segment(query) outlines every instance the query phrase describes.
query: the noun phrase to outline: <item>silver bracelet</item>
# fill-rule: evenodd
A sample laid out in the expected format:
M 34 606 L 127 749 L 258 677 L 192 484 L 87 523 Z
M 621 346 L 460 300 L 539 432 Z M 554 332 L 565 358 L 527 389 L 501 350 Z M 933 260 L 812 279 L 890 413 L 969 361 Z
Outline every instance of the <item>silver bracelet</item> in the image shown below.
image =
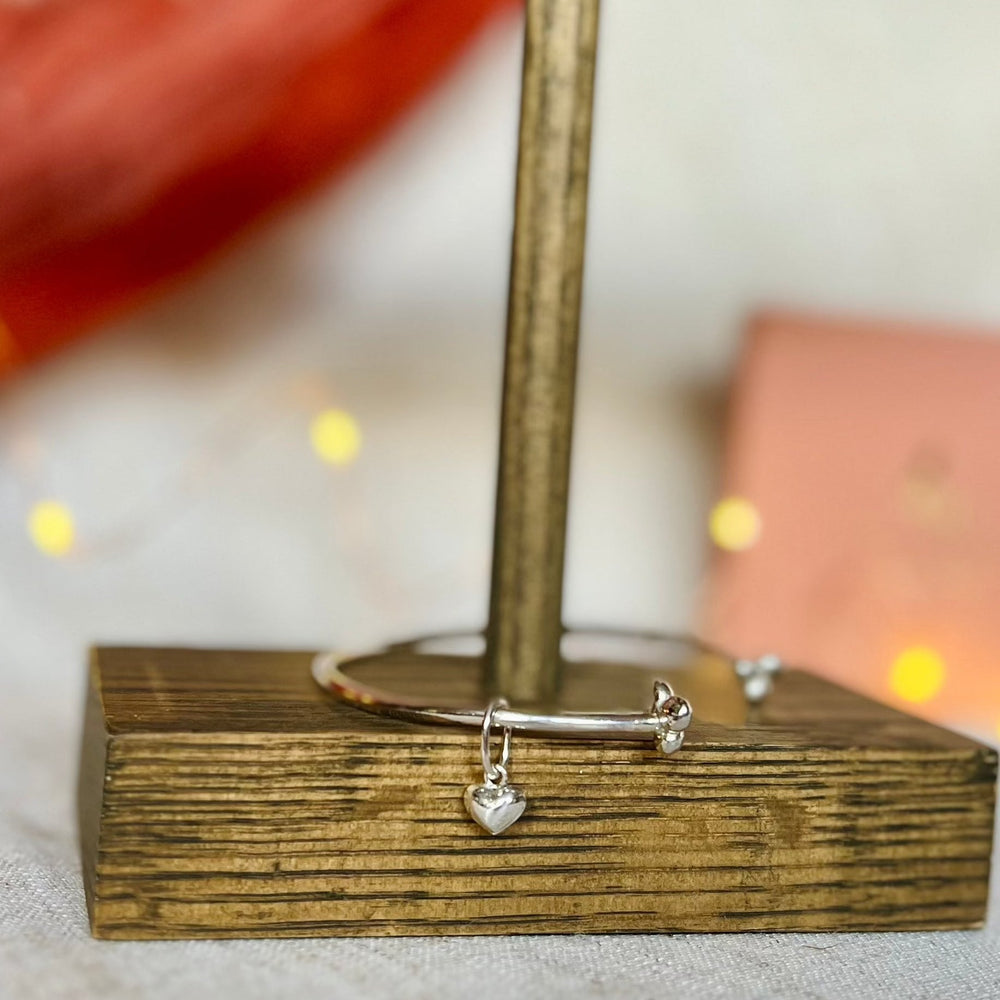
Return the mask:
M 596 739 L 652 742 L 663 754 L 671 755 L 680 749 L 693 716 L 692 705 L 661 678 L 652 679 L 652 704 L 647 712 L 596 713 L 527 711 L 511 708 L 504 697 L 493 698 L 485 707 L 444 707 L 425 704 L 423 699 L 395 694 L 367 684 L 347 674 L 342 667 L 362 663 L 369 659 L 326 653 L 316 655 L 311 670 L 317 683 L 342 701 L 369 712 L 417 722 L 480 728 L 483 783 L 466 787 L 463 800 L 471 817 L 490 834 L 497 835 L 509 827 L 523 814 L 527 801 L 522 790 L 508 781 L 513 733 L 562 739 Z M 781 661 L 771 654 L 754 660 L 732 658 L 696 640 L 686 637 L 643 633 L 635 638 L 656 642 L 678 643 L 728 659 L 742 684 L 744 696 L 750 704 L 759 704 L 772 689 L 774 676 L 781 668 Z M 434 644 L 466 640 L 478 637 L 450 635 L 389 647 L 389 651 L 408 649 L 418 652 L 434 652 Z M 502 737 L 499 758 L 493 761 L 490 736 L 498 730 Z M 591 632 L 591 636 L 622 637 L 623 633 Z

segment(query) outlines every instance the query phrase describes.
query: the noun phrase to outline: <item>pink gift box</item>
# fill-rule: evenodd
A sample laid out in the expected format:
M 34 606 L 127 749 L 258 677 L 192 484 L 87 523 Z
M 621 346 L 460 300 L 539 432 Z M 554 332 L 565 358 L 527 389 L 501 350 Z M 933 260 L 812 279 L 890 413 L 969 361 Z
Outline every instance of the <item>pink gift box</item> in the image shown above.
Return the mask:
M 755 507 L 761 523 L 756 540 L 741 551 L 715 549 L 702 633 L 739 654 L 775 653 L 908 710 L 996 737 L 1000 719 L 1000 339 L 942 328 L 770 313 L 752 323 L 739 370 L 730 416 L 722 495 L 744 498 Z

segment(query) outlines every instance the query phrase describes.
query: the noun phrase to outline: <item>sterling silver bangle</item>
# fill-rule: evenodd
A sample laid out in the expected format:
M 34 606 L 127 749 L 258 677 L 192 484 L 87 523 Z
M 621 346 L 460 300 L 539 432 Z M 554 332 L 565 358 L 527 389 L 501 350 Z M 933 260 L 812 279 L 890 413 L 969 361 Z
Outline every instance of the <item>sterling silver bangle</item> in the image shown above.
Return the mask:
M 363 663 L 365 658 L 352 658 L 324 652 L 313 659 L 312 672 L 318 684 L 341 700 L 366 711 L 417 722 L 481 728 L 484 783 L 467 787 L 464 798 L 467 811 L 489 833 L 497 835 L 518 819 L 525 809 L 526 799 L 521 789 L 509 783 L 512 733 L 563 739 L 620 740 L 652 743 L 664 754 L 673 754 L 681 748 L 694 713 L 691 704 L 662 679 L 653 678 L 651 707 L 645 712 L 588 713 L 533 711 L 511 708 L 505 698 L 496 698 L 486 706 L 448 707 L 430 705 L 422 698 L 396 694 L 360 681 L 343 670 L 343 665 Z M 756 660 L 726 658 L 742 683 L 744 696 L 751 705 L 761 702 L 771 690 L 782 662 L 771 654 Z M 653 642 L 681 644 L 722 657 L 722 653 L 691 638 L 645 633 L 637 638 Z M 474 637 L 453 634 L 389 648 L 395 650 L 434 651 L 434 644 L 466 640 Z M 489 742 L 494 731 L 502 734 L 501 755 L 494 763 Z M 591 636 L 621 637 L 620 633 L 592 632 Z

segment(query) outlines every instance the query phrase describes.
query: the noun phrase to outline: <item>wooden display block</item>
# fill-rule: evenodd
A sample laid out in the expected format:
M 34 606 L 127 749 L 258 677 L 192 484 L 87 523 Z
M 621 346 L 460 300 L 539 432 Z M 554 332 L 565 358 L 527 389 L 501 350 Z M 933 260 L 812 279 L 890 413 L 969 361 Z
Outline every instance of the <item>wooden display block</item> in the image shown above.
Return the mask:
M 766 706 L 727 726 L 710 720 L 694 696 L 696 719 L 683 750 L 670 759 L 637 744 L 515 739 L 512 778 L 529 796 L 526 815 L 504 835 L 492 839 L 467 818 L 461 801 L 465 785 L 481 779 L 477 732 L 382 719 L 336 703 L 313 683 L 308 652 L 244 652 L 103 648 L 93 652 L 79 800 L 84 879 L 93 934 L 105 938 L 155 938 L 782 930 L 899 930 L 977 927 L 984 921 L 992 841 L 997 760 L 995 751 L 799 671 L 786 673 Z

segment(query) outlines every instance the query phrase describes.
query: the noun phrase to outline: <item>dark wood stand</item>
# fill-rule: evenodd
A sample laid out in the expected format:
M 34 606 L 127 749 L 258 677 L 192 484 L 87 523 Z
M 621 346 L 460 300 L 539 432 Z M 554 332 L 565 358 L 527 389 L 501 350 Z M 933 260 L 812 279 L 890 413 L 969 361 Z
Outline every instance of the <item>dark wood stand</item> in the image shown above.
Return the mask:
M 93 934 L 108 938 L 148 938 L 782 930 L 902 930 L 977 927 L 985 920 L 997 761 L 993 750 L 794 670 L 781 678 L 768 705 L 740 721 L 736 683 L 708 677 L 728 724 L 695 721 L 683 751 L 670 759 L 638 745 L 520 739 L 517 748 L 517 779 L 530 789 L 530 810 L 506 835 L 492 839 L 469 820 L 460 801 L 463 785 L 480 778 L 475 735 L 460 729 L 421 727 L 364 713 L 337 703 L 312 683 L 308 653 L 103 648 L 93 652 L 79 801 L 86 890 Z M 596 666 L 566 674 L 571 700 L 647 697 L 649 673 L 608 671 Z M 419 678 L 422 690 L 435 690 L 431 668 Z M 405 657 L 385 669 L 405 678 Z
M 492 840 L 464 815 L 461 792 L 482 777 L 475 739 L 468 731 L 420 727 L 373 716 L 330 700 L 309 677 L 310 654 L 106 648 L 93 653 L 79 798 L 85 884 L 93 932 L 98 937 L 139 938 L 767 930 L 866 930 L 975 927 L 985 919 L 997 754 L 982 746 L 795 671 L 783 677 L 765 707 L 748 714 L 731 671 L 692 670 L 677 686 L 696 708 L 684 750 L 668 759 L 651 747 L 517 738 L 517 781 L 530 789 L 530 810 L 506 835 Z M 636 710 L 649 705 L 650 673 L 595 663 L 561 674 L 563 562 L 584 245 L 598 0 L 527 0 L 525 58 L 490 612 L 484 660 L 467 663 L 468 698 L 500 693 L 519 704 L 559 699 L 565 707 Z M 383 686 L 400 694 L 408 683 L 429 699 L 442 691 L 441 664 L 422 656 L 418 672 L 399 652 L 381 660 Z

